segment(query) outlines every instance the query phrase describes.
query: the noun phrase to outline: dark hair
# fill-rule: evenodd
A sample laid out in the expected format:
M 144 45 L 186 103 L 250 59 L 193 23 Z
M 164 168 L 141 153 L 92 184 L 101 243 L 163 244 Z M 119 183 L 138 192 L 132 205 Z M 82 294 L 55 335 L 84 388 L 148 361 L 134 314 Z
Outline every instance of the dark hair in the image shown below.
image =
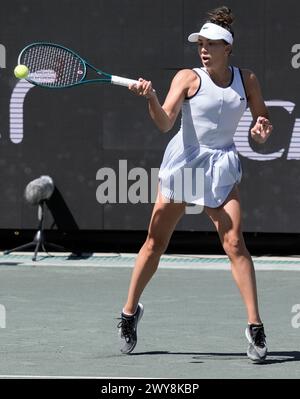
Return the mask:
M 234 21 L 235 18 L 231 11 L 231 9 L 225 6 L 222 6 L 207 12 L 208 17 L 209 19 L 205 22 L 209 22 L 214 23 L 226 29 L 234 36 L 234 33 L 231 26 Z

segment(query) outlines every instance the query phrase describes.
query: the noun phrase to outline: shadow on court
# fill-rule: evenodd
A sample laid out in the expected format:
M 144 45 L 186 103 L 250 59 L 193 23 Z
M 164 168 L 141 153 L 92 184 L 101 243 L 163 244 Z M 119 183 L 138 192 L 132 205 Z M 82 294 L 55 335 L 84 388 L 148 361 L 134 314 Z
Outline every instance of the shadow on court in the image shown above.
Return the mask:
M 147 352 L 132 353 L 130 356 L 151 356 L 160 355 L 158 356 L 167 355 L 172 355 L 179 356 L 177 355 L 189 356 L 193 356 L 194 360 L 189 363 L 204 363 L 200 360 L 238 360 L 247 359 L 247 355 L 244 353 L 219 353 L 187 352 L 180 352 L 158 351 L 151 351 Z M 295 362 L 300 361 L 300 351 L 280 351 L 278 352 L 269 352 L 266 360 L 262 363 L 256 363 L 261 366 L 271 364 L 291 362 Z
M 20 262 L 0 262 L 0 266 L 17 266 L 21 264 Z

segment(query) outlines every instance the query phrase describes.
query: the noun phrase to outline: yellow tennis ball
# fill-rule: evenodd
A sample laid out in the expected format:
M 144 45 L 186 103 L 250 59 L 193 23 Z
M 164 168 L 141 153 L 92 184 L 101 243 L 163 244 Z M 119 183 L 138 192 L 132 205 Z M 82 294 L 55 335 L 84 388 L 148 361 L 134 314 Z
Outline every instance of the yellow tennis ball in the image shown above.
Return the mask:
M 17 78 L 20 79 L 26 78 L 29 74 L 29 70 L 27 66 L 25 65 L 20 64 L 16 66 L 14 70 L 14 73 Z

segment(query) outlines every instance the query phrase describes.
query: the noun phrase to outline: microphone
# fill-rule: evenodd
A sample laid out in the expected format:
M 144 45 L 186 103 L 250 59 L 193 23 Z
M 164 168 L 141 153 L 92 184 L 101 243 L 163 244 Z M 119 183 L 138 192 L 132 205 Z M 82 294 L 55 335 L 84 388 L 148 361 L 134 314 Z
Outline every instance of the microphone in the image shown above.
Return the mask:
M 54 184 L 52 178 L 49 176 L 44 176 L 44 175 L 32 181 L 26 186 L 24 195 L 27 202 L 31 204 L 32 205 L 38 205 L 41 201 L 49 199 L 53 193 L 54 189 Z

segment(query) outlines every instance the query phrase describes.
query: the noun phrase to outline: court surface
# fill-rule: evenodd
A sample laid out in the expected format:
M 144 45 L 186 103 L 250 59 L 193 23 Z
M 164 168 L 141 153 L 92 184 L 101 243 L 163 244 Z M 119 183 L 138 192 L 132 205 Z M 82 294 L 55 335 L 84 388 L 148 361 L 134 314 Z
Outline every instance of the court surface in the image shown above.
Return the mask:
M 62 254 L 51 256 L 40 252 L 37 262 L 32 262 L 30 253 L 0 254 L 0 340 L 1 344 L 0 377 L 45 377 L 174 378 L 221 379 L 300 378 L 300 257 L 283 258 L 277 257 L 254 257 L 258 286 L 261 315 L 265 324 L 269 353 L 267 361 L 261 365 L 253 364 L 246 357 L 247 342 L 244 334 L 246 319 L 243 302 L 232 278 L 227 258 L 223 256 L 198 256 L 166 255 L 162 257 L 159 270 L 145 290 L 141 300 L 146 310 L 138 328 L 138 345 L 132 355 L 122 355 L 119 351 L 117 331 L 118 318 L 126 295 L 135 254 L 87 254 L 79 258 Z

